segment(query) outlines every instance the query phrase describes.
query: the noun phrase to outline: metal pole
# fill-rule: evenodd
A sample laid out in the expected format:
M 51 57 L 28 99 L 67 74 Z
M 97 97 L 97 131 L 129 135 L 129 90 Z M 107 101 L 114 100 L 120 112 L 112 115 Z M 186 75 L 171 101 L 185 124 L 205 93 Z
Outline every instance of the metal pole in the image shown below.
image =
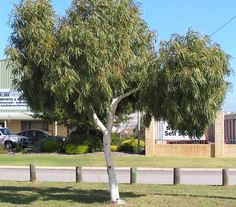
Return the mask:
M 141 126 L 140 121 L 140 111 L 138 111 L 138 150 L 139 154 L 141 150 L 140 143 L 141 136 L 140 133 L 140 127 L 141 129 L 140 124 Z

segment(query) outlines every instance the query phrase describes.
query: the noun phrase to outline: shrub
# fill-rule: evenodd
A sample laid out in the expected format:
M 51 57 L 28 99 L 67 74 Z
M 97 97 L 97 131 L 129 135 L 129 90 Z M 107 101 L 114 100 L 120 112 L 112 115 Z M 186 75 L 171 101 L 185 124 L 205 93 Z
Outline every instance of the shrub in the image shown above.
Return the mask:
M 111 145 L 111 151 L 114 152 L 118 151 L 118 146 L 114 145 Z
M 2 145 L 0 145 L 0 154 L 4 154 L 7 153 L 7 152 L 4 146 Z
M 88 152 L 89 148 L 89 146 L 85 145 L 77 145 L 67 144 L 66 147 L 65 152 L 68 154 L 83 154 Z
M 43 152 L 47 152 L 52 153 L 50 152 L 55 152 L 59 151 L 60 145 L 60 143 L 58 141 L 54 140 L 49 140 L 43 139 L 40 144 L 40 150 Z
M 20 146 L 16 146 L 13 151 L 17 153 L 25 151 L 24 150 L 24 148 Z
M 101 150 L 102 142 L 102 137 L 100 135 L 94 134 L 82 134 L 72 133 L 68 138 L 67 142 L 68 144 L 77 145 L 85 145 L 89 147 L 88 151 L 90 152 L 94 152 L 99 151 Z
M 41 145 L 41 140 L 37 140 L 39 141 L 35 141 L 30 151 L 34 153 L 38 153 L 41 152 L 41 147 L 42 143 Z
M 13 150 L 13 152 L 18 153 L 26 154 L 30 152 L 30 149 L 29 148 L 25 148 L 20 146 L 16 146 Z
M 138 142 L 137 138 L 130 138 L 132 139 L 128 139 L 122 142 L 118 149 L 120 150 L 118 151 L 129 152 L 138 153 Z M 140 150 L 143 151 L 144 149 L 144 141 L 140 140 Z
M 117 133 L 113 133 L 111 136 L 111 144 L 113 145 L 117 145 L 117 146 L 121 145 L 122 141 L 123 141 L 127 138 L 123 136 L 122 135 Z

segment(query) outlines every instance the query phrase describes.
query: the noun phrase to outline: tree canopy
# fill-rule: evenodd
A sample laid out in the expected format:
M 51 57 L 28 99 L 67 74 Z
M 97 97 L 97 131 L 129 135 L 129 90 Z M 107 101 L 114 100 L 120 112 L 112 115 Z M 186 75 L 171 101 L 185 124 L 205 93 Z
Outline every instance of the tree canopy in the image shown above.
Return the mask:
M 48 0 L 32 1 L 25 0 L 20 3 L 13 14 L 11 24 L 13 31 L 10 39 L 12 47 L 7 49 L 7 51 L 14 63 L 14 67 L 13 72 L 14 76 L 13 83 L 20 91 L 22 91 L 30 106 L 37 111 L 41 109 L 45 106 L 52 108 L 55 99 L 52 95 L 52 91 L 44 85 L 47 79 L 46 74 L 54 48 L 55 37 L 54 36 L 56 18 L 52 7 Z
M 66 107 L 71 102 L 79 113 L 87 113 L 91 111 L 89 107 L 91 104 L 98 114 L 105 114 L 111 99 L 139 86 L 142 78 L 147 75 L 147 70 L 154 52 L 152 41 L 153 41 L 153 34 L 148 28 L 146 24 L 140 17 L 140 12 L 137 4 L 130 0 L 125 0 L 119 3 L 115 0 L 98 1 L 96 0 L 86 1 L 88 0 L 73 1 L 71 7 L 67 12 L 67 16 L 57 21 L 52 7 L 49 1 L 45 0 L 31 1 L 23 0 L 17 8 L 12 23 L 13 32 L 11 40 L 12 46 L 8 51 L 16 66 L 14 71 L 15 75 L 21 74 L 21 80 L 16 75 L 15 82 L 23 92 L 31 107 L 35 111 L 41 111 L 49 107 L 51 111 L 58 100 Z M 37 90 L 37 97 L 34 95 Z
M 158 120 L 162 119 L 168 122 L 172 129 L 178 130 L 183 134 L 199 137 L 203 135 L 209 124 L 214 122 L 215 116 L 215 112 L 219 110 L 224 99 L 229 84 L 224 78 L 230 74 L 229 61 L 230 56 L 224 53 L 218 44 L 212 43 L 208 37 L 196 32 L 189 30 L 185 36 L 174 34 L 170 40 L 161 42 L 158 54 L 159 56 L 155 66 L 161 70 L 152 70 L 148 79 L 145 83 L 142 99 L 148 115 L 152 115 Z

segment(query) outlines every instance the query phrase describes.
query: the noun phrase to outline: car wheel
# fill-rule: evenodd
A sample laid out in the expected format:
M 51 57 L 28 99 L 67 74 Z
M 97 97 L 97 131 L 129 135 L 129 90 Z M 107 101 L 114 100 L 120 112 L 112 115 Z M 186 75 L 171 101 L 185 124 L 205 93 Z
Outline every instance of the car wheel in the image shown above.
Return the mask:
M 13 147 L 12 143 L 9 141 L 7 141 L 7 143 L 6 141 L 4 145 L 7 150 L 11 150 Z

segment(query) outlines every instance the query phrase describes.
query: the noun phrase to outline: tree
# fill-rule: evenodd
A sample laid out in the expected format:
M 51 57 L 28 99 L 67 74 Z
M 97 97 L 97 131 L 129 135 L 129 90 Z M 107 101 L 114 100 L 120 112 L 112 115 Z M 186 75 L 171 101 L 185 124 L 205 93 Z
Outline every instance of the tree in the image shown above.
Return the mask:
M 190 114 L 190 121 L 195 115 L 191 113 L 184 114 L 180 112 L 179 105 L 183 96 L 185 105 L 181 107 L 193 107 L 194 111 L 200 114 L 201 106 L 208 105 L 208 100 L 201 98 L 202 104 L 197 100 L 196 105 L 190 97 L 204 90 L 212 99 L 217 93 L 209 94 L 214 89 L 205 87 L 198 87 L 198 83 L 210 81 L 210 87 L 219 80 L 220 83 L 224 83 L 225 68 L 221 70 L 220 55 L 224 58 L 224 54 L 219 47 L 211 48 L 208 44 L 203 47 L 208 55 L 205 62 L 201 61 L 206 71 L 214 73 L 199 73 L 202 71 L 196 69 L 197 73 L 193 72 L 193 80 L 189 80 L 187 76 L 193 69 L 191 63 L 195 61 L 199 62 L 197 57 L 191 61 L 191 56 L 181 50 L 186 57 L 182 62 L 182 55 L 177 55 L 169 49 L 168 43 L 160 48 L 159 55 L 154 50 L 154 36 L 140 16 L 140 12 L 137 4 L 131 0 L 74 0 L 65 17 L 61 19 L 56 18 L 49 0 L 22 0 L 13 12 L 12 24 L 13 32 L 11 36 L 11 43 L 7 51 L 15 66 L 14 72 L 16 88 L 23 91 L 24 96 L 33 110 L 37 112 L 54 110 L 63 106 L 63 113 L 70 115 L 74 112 L 92 119 L 96 125 L 103 133 L 104 154 L 106 159 L 109 182 L 111 202 L 118 204 L 124 202 L 120 199 L 114 166 L 111 156 L 110 146 L 111 142 L 111 133 L 114 117 L 117 110 L 122 113 L 134 103 L 140 100 L 139 105 L 140 109 L 144 108 L 148 115 L 153 115 L 157 118 L 162 118 L 171 122 L 173 126 L 191 134 L 194 129 L 183 123 Z M 189 51 L 198 56 L 204 51 L 193 45 L 189 45 Z M 206 119 L 213 115 L 218 108 L 219 102 L 209 112 L 209 116 L 198 122 L 209 123 Z M 209 50 L 215 50 L 216 54 L 213 59 L 209 62 Z M 205 39 L 195 36 L 199 43 L 205 45 Z M 181 90 L 185 87 L 177 85 L 183 83 L 189 86 L 190 90 Z M 172 101 L 171 106 L 164 101 L 166 97 Z M 209 63 L 218 62 L 213 69 Z M 179 98 L 176 102 L 168 96 L 172 96 Z M 173 112 L 177 112 L 174 118 L 169 115 Z M 167 65 L 181 64 L 172 68 Z M 183 70 L 182 66 L 191 68 Z M 158 107 L 164 111 L 159 113 Z M 179 49 L 184 48 L 181 44 Z M 156 92 L 161 93 L 158 97 Z M 228 66 L 226 61 L 224 66 Z
M 201 137 L 209 125 L 214 122 L 216 113 L 220 108 L 224 99 L 229 84 L 224 78 L 230 74 L 231 70 L 229 67 L 229 62 L 230 56 L 224 53 L 218 44 L 212 43 L 208 36 L 204 36 L 199 33 L 189 30 L 185 36 L 174 34 L 169 41 L 161 42 L 159 50 L 159 61 L 156 63 L 160 70 L 153 70 L 145 84 L 145 90 L 143 90 L 141 95 L 148 117 L 154 116 L 158 120 L 162 119 L 168 122 L 172 129 L 177 130 L 184 135 L 186 134 L 192 137 Z
M 95 0 L 74 0 L 65 17 L 57 21 L 51 5 L 48 0 L 22 0 L 13 13 L 12 26 L 14 32 L 11 37 L 11 46 L 6 50 L 15 65 L 14 75 L 15 75 L 15 85 L 22 91 L 24 96 L 33 110 L 38 111 L 47 109 L 52 110 L 59 105 L 67 108 L 69 103 L 73 103 L 73 110 L 81 114 L 90 114 L 96 124 L 103 133 L 103 142 L 109 180 L 111 200 L 114 203 L 122 203 L 119 194 L 114 165 L 111 156 L 110 148 L 111 140 L 111 132 L 113 124 L 113 120 L 118 104 L 141 89 L 141 80 L 146 76 L 150 63 L 154 57 L 153 40 L 153 34 L 149 30 L 146 24 L 140 17 L 140 13 L 137 5 L 131 0 L 105 0 L 101 1 Z M 128 103 L 127 100 L 122 103 Z

